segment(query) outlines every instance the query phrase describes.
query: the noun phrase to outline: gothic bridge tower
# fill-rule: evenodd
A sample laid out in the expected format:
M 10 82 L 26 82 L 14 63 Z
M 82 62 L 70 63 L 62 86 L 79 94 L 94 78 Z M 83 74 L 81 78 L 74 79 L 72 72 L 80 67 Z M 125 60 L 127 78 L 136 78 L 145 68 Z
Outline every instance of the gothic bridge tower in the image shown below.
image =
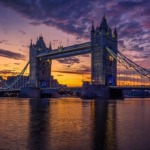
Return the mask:
M 108 25 L 105 16 L 103 16 L 100 26 L 98 26 L 95 30 L 94 25 L 92 21 L 91 38 L 91 51 L 92 49 L 91 56 L 91 70 L 92 74 L 91 76 L 92 84 L 107 85 L 111 86 L 115 86 L 117 81 L 117 61 L 110 55 L 106 49 L 106 47 L 110 48 L 111 50 L 117 54 L 117 49 L 118 51 L 117 44 L 117 34 L 116 27 L 113 33 L 112 32 L 111 28 Z
M 30 53 L 29 57 L 30 63 L 30 82 L 36 85 L 36 87 L 50 87 L 50 86 L 51 78 L 50 80 L 51 74 L 51 60 L 42 58 L 38 58 L 36 57 L 38 54 L 48 52 L 52 50 L 51 45 L 51 43 L 49 47 L 50 48 L 47 48 L 44 41 L 42 36 L 40 36 L 37 40 L 36 44 L 32 44 L 32 40 L 30 46 Z

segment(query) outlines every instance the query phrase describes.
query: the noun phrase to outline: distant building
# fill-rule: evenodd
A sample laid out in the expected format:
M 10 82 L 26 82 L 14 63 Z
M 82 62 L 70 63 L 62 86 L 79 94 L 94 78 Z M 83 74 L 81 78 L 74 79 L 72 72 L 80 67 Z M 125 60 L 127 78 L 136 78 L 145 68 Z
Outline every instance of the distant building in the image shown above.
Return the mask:
M 2 89 L 5 85 L 5 81 L 1 75 L 0 77 L 0 89 Z

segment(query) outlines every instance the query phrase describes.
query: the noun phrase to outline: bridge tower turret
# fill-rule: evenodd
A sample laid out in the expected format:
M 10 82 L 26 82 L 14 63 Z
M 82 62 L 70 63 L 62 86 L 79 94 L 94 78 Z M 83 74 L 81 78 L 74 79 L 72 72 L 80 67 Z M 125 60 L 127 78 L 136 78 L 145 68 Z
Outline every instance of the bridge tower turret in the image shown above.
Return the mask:
M 115 59 L 110 55 L 106 49 L 107 47 L 109 48 L 116 53 L 117 53 L 117 32 L 115 28 L 115 30 L 113 35 L 112 36 L 112 31 L 110 27 L 108 26 L 107 21 L 105 15 L 104 15 L 102 19 L 101 23 L 99 27 L 98 26 L 94 32 L 93 30 L 93 26 L 92 24 L 91 37 L 91 46 L 92 50 L 91 55 L 91 68 L 92 75 L 91 79 L 92 84 L 107 85 L 116 85 L 116 73 L 117 75 L 116 68 L 117 64 Z
M 34 85 L 35 83 L 36 87 L 50 87 L 51 68 L 51 60 L 43 58 L 37 58 L 37 55 L 42 53 L 46 53 L 51 50 L 52 50 L 52 49 L 51 45 L 48 49 L 46 46 L 42 36 L 40 36 L 37 40 L 36 44 L 35 44 L 31 46 L 31 43 L 30 46 L 30 57 L 29 55 L 30 59 L 30 80 Z

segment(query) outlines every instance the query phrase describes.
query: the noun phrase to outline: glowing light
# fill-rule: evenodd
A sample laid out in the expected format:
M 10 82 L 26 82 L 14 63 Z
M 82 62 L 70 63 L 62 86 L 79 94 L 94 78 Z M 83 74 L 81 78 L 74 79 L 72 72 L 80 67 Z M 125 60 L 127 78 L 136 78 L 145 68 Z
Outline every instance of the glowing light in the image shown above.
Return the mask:
M 114 59 L 110 54 L 109 59 L 111 61 L 115 60 Z

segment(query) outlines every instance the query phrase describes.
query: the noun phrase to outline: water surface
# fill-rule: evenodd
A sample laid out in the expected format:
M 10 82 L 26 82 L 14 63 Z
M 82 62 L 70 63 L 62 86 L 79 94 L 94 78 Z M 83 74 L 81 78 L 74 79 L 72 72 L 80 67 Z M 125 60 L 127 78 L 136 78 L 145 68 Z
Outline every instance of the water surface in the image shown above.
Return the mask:
M 112 100 L 107 101 L 103 100 L 82 100 L 78 98 L 68 98 L 46 99 L 34 99 L 0 98 L 0 150 L 150 150 L 150 103 L 150 99 L 138 99 Z

